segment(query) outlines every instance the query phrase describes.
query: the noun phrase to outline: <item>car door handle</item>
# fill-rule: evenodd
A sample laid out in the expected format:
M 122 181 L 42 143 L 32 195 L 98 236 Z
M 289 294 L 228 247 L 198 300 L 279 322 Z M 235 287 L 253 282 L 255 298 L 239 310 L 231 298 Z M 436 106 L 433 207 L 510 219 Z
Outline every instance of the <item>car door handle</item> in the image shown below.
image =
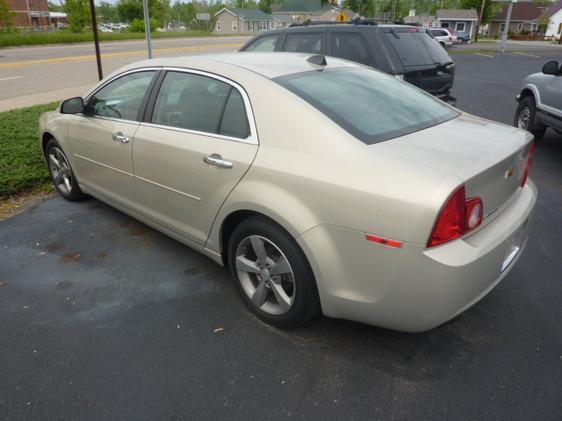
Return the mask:
M 221 155 L 217 154 L 211 154 L 213 155 L 203 157 L 203 161 L 208 164 L 223 168 L 231 169 L 233 167 L 233 163 L 222 159 Z
M 119 143 L 129 143 L 130 139 L 121 132 L 118 132 L 114 134 L 113 133 L 112 138 L 113 140 Z

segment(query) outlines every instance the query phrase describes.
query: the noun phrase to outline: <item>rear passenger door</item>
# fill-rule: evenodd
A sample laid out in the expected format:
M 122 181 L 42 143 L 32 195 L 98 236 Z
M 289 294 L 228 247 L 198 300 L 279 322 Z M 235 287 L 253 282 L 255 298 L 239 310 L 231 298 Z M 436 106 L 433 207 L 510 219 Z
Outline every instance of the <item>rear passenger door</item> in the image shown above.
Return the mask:
M 200 245 L 204 245 L 215 217 L 225 199 L 245 173 L 254 159 L 258 146 L 255 127 L 248 97 L 244 90 L 236 84 L 218 76 L 197 71 L 167 70 L 158 89 L 153 90 L 144 119 L 136 133 L 133 154 L 134 170 L 140 204 L 139 211 L 147 217 Z
M 297 28 L 293 30 L 286 31 L 283 41 L 282 51 L 287 52 L 295 52 L 317 54 L 326 54 L 326 45 L 325 28 Z
M 375 63 L 369 46 L 363 34 L 359 32 L 346 30 L 338 28 L 335 28 L 328 31 L 328 55 L 341 58 L 359 63 L 368 66 L 375 67 Z

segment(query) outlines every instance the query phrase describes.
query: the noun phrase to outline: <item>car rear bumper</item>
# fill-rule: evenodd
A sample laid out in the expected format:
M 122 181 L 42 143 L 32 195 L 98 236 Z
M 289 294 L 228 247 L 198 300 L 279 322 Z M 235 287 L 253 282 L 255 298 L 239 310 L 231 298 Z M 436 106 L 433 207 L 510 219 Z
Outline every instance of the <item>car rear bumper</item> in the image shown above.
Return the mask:
M 327 225 L 321 225 L 301 235 L 298 240 L 309 259 L 316 276 L 324 314 L 331 317 L 347 319 L 402 331 L 415 332 L 425 331 L 441 325 L 464 311 L 484 297 L 507 275 L 521 255 L 526 244 L 528 223 L 538 195 L 532 182 L 528 182 L 518 195 L 501 214 L 470 236 L 430 249 L 418 244 L 403 243 L 401 248 L 394 248 L 366 241 L 364 232 Z

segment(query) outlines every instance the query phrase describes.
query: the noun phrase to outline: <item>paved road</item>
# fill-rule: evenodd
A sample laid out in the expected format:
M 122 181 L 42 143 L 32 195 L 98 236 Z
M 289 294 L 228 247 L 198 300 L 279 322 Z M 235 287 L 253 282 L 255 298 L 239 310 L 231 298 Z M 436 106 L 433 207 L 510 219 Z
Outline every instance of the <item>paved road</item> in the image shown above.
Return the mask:
M 63 99 L 82 94 L 98 81 L 93 44 L 81 44 L 42 46 L 0 49 L 0 111 Z M 158 57 L 231 51 L 238 49 L 248 38 L 244 37 L 208 37 L 197 38 L 157 39 L 153 41 L 154 56 Z M 146 43 L 142 41 L 131 41 L 107 42 L 101 44 L 103 74 L 108 74 L 125 64 L 146 58 Z
M 225 271 L 198 254 L 97 201 L 69 204 L 57 197 L 0 224 L 0 419 L 144 420 L 163 419 L 277 419 L 290 418 L 343 419 L 459 419 L 559 420 L 562 413 L 562 262 L 560 255 L 562 240 L 562 137 L 549 132 L 538 149 L 532 174 L 540 193 L 528 249 L 510 275 L 486 298 L 454 322 L 424 334 L 403 334 L 349 322 L 320 318 L 295 331 L 283 332 L 262 324 L 244 309 Z M 515 106 L 514 95 L 523 76 L 539 68 L 544 60 L 526 56 L 486 57 L 460 54 L 455 92 L 461 109 L 510 124 Z

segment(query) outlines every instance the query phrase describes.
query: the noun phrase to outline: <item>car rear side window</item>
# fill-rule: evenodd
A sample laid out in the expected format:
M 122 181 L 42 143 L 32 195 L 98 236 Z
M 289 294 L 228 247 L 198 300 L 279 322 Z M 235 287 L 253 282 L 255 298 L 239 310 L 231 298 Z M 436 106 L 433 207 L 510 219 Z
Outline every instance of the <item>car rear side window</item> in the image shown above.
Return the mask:
M 444 49 L 429 36 L 426 32 L 416 30 L 393 30 L 385 33 L 386 37 L 399 57 L 405 67 L 423 66 L 448 63 L 452 61 Z
M 405 82 L 398 81 L 392 77 L 371 69 L 355 67 L 341 67 L 319 71 L 315 70 L 278 77 L 273 80 L 302 98 L 358 139 L 367 144 L 377 143 L 436 125 L 458 116 L 458 112 Z
M 331 41 L 331 55 L 366 65 L 372 65 L 370 51 L 369 53 L 369 48 L 364 38 L 361 34 L 348 32 L 335 32 L 330 35 Z
M 154 108 L 151 123 L 196 131 L 225 135 L 242 138 L 247 138 L 249 134 L 249 127 L 243 99 L 237 89 L 229 84 L 213 78 L 197 74 L 170 71 L 166 75 L 159 91 Z
M 276 35 L 264 36 L 257 39 L 243 50 L 247 52 L 253 51 L 251 52 L 273 52 L 276 46 L 279 39 L 279 35 L 277 33 Z
M 306 33 L 292 33 L 287 34 L 283 48 L 283 51 L 289 52 L 322 53 L 322 32 L 314 33 Z
M 246 138 L 250 135 L 250 130 L 247 118 L 246 110 L 242 96 L 237 89 L 232 88 L 224 110 L 224 114 L 221 123 L 219 134 L 239 138 Z

